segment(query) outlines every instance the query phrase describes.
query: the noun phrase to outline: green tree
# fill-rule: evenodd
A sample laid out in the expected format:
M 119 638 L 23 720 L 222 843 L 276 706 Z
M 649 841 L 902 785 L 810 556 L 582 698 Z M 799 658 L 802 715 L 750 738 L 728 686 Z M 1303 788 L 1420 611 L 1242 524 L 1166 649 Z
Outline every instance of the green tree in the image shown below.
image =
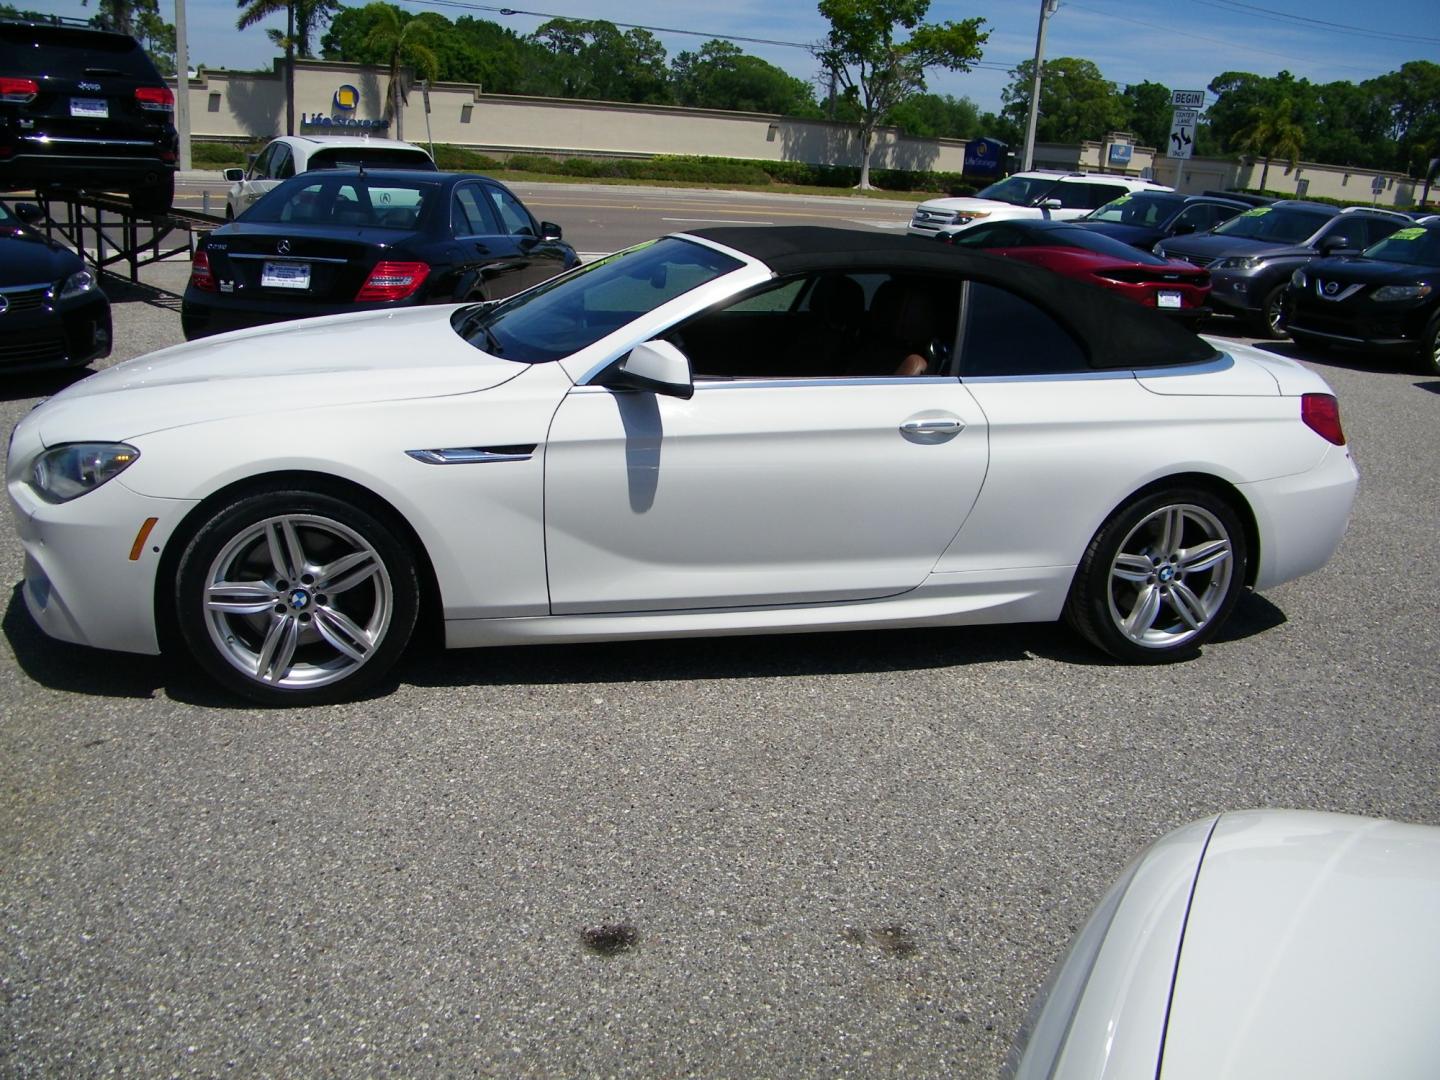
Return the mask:
M 1305 131 L 1295 118 L 1295 107 L 1287 97 L 1269 105 L 1256 107 L 1250 116 L 1248 124 L 1236 133 L 1240 148 L 1247 152 L 1264 156 L 1260 189 L 1266 190 L 1268 182 L 1268 171 L 1272 156 L 1288 159 L 1291 170 L 1296 166 L 1304 144 Z
M 698 52 L 680 52 L 671 64 L 671 82 L 675 100 L 680 104 L 694 107 L 772 113 L 784 115 L 818 117 L 820 112 L 809 84 L 760 59 L 746 54 L 732 43 L 717 39 L 706 42 Z
M 887 114 L 926 88 L 925 71 L 934 67 L 965 72 L 981 57 L 983 43 L 989 38 L 981 18 L 925 24 L 931 0 L 819 0 L 819 10 L 831 27 L 817 54 L 823 67 L 860 108 L 861 118 L 857 126 L 861 150 L 860 190 L 870 190 L 869 175 L 876 127 Z M 897 38 L 898 31 L 909 32 L 904 41 Z
M 432 23 L 421 17 L 409 17 L 396 6 L 386 3 L 372 3 L 366 8 L 372 11 L 372 24 L 364 47 L 381 55 L 388 72 L 386 116 L 394 119 L 396 139 L 403 139 L 403 106 L 408 100 L 408 88 L 404 79 L 404 69 L 408 67 L 431 81 L 437 77 L 438 61 L 431 47 L 434 32 Z
M 1114 82 L 1105 79 L 1097 66 L 1092 61 L 1068 57 L 1060 57 L 1043 63 L 1041 90 L 1036 127 L 1036 141 L 1066 143 L 1102 139 L 1108 132 L 1126 129 L 1129 113 L 1126 100 Z M 1034 67 L 1033 60 L 1025 60 L 1012 70 L 1012 82 L 1002 91 L 1003 111 L 1017 129 L 1023 132 L 1028 113 Z
M 532 90 L 552 96 L 624 102 L 666 104 L 672 102 L 664 47 L 649 31 L 633 29 L 622 34 L 615 25 L 603 20 L 552 19 L 538 27 L 532 39 L 550 52 L 551 62 L 547 69 L 537 73 L 539 85 Z
M 971 139 L 983 133 L 978 107 L 967 98 L 956 98 L 948 95 L 916 94 L 891 109 L 884 119 L 885 123 L 899 128 L 913 136 L 925 138 Z
M 1173 114 L 1170 89 L 1157 83 L 1146 81 L 1138 84 L 1127 85 L 1123 92 L 1126 115 L 1122 127 L 1137 136 L 1141 144 L 1156 148 L 1163 148 L 1167 145 Z

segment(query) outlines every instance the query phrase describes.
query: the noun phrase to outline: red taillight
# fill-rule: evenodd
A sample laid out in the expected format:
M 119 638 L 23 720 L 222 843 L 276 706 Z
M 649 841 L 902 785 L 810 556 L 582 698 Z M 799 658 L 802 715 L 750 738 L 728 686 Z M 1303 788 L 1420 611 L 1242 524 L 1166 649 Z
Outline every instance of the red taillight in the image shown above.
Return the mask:
M 141 109 L 151 111 L 171 112 L 174 108 L 174 93 L 167 87 L 140 87 L 135 90 L 135 100 Z
M 1309 393 L 1301 396 L 1301 418 L 1305 424 L 1326 440 L 1338 446 L 1345 445 L 1346 440 L 1341 424 L 1337 399 L 1330 394 Z
M 35 80 L 27 78 L 4 77 L 0 75 L 0 101 L 16 103 L 27 103 L 37 96 L 39 87 Z
M 195 252 L 192 261 L 192 270 L 189 283 L 202 291 L 217 292 L 217 287 L 211 269 L 207 251 L 202 249 Z
M 416 292 L 428 275 L 430 267 L 422 262 L 381 261 L 374 266 L 355 298 L 356 301 L 394 301 L 407 298 Z

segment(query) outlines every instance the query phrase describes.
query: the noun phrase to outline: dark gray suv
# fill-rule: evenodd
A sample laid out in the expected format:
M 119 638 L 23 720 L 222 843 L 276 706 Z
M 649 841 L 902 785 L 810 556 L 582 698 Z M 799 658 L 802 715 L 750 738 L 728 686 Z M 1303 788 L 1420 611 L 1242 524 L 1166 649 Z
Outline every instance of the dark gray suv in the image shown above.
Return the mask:
M 174 96 L 140 45 L 130 36 L 84 26 L 0 20 L 0 189 L 79 189 L 125 193 L 139 213 L 156 216 L 172 208 L 179 138 L 173 123 Z
M 1171 238 L 1156 246 L 1157 254 L 1185 260 L 1210 270 L 1212 286 L 1210 300 L 1215 311 L 1241 315 L 1252 321 L 1260 335 L 1275 338 L 1283 336 L 1283 295 L 1293 273 L 1314 259 L 1334 254 L 1356 253 L 1412 222 L 1400 213 L 1359 208 L 1340 209 L 1324 204 L 1295 200 L 1284 200 L 1243 212 L 1207 233 Z

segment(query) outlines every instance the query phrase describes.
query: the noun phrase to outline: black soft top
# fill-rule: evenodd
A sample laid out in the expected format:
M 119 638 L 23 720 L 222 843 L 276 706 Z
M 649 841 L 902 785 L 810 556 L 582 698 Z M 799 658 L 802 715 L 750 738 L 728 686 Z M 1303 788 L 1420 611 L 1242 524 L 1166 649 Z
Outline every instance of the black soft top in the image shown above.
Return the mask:
M 1168 317 L 1106 291 L 1018 261 L 959 249 L 933 239 L 848 229 L 807 226 L 717 227 L 690 231 L 690 235 L 720 244 L 763 262 L 781 276 L 845 270 L 952 274 L 1002 287 L 1028 299 L 1066 325 L 1088 349 L 1091 367 L 1099 369 L 1137 369 L 1200 363 L 1216 359 L 1220 354 L 1209 344 Z

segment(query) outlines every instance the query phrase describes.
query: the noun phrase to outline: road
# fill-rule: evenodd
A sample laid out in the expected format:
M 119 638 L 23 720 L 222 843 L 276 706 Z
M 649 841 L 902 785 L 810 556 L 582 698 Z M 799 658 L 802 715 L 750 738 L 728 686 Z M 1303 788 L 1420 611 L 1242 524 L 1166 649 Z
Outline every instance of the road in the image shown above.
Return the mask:
M 0 1073 L 12 1076 L 616 1076 L 993 1076 L 1036 988 L 1109 881 L 1142 846 L 1179 824 L 1225 808 L 1290 805 L 1440 824 L 1440 597 L 1427 572 L 1440 502 L 1440 380 L 1341 358 L 1304 358 L 1335 386 L 1364 479 L 1347 540 L 1325 571 L 1244 601 L 1230 630 L 1193 662 L 1153 668 L 1116 667 L 1052 626 L 724 639 L 414 654 L 375 698 L 296 713 L 238 705 L 166 660 L 89 651 L 44 640 L 22 609 L 22 555 L 10 529 L 0 539 L 0 579 L 12 586 L 0 643 L 0 852 Z M 754 200 L 746 196 L 521 185 L 524 198 L 594 252 L 669 228 L 674 216 L 819 220 L 833 203 Z M 113 283 L 119 360 L 179 339 L 177 311 L 164 294 Z M 0 422 L 7 429 L 69 375 L 3 383 Z M 843 200 L 835 214 L 878 226 L 905 212 Z M 183 264 L 146 269 L 151 284 L 178 288 Z

